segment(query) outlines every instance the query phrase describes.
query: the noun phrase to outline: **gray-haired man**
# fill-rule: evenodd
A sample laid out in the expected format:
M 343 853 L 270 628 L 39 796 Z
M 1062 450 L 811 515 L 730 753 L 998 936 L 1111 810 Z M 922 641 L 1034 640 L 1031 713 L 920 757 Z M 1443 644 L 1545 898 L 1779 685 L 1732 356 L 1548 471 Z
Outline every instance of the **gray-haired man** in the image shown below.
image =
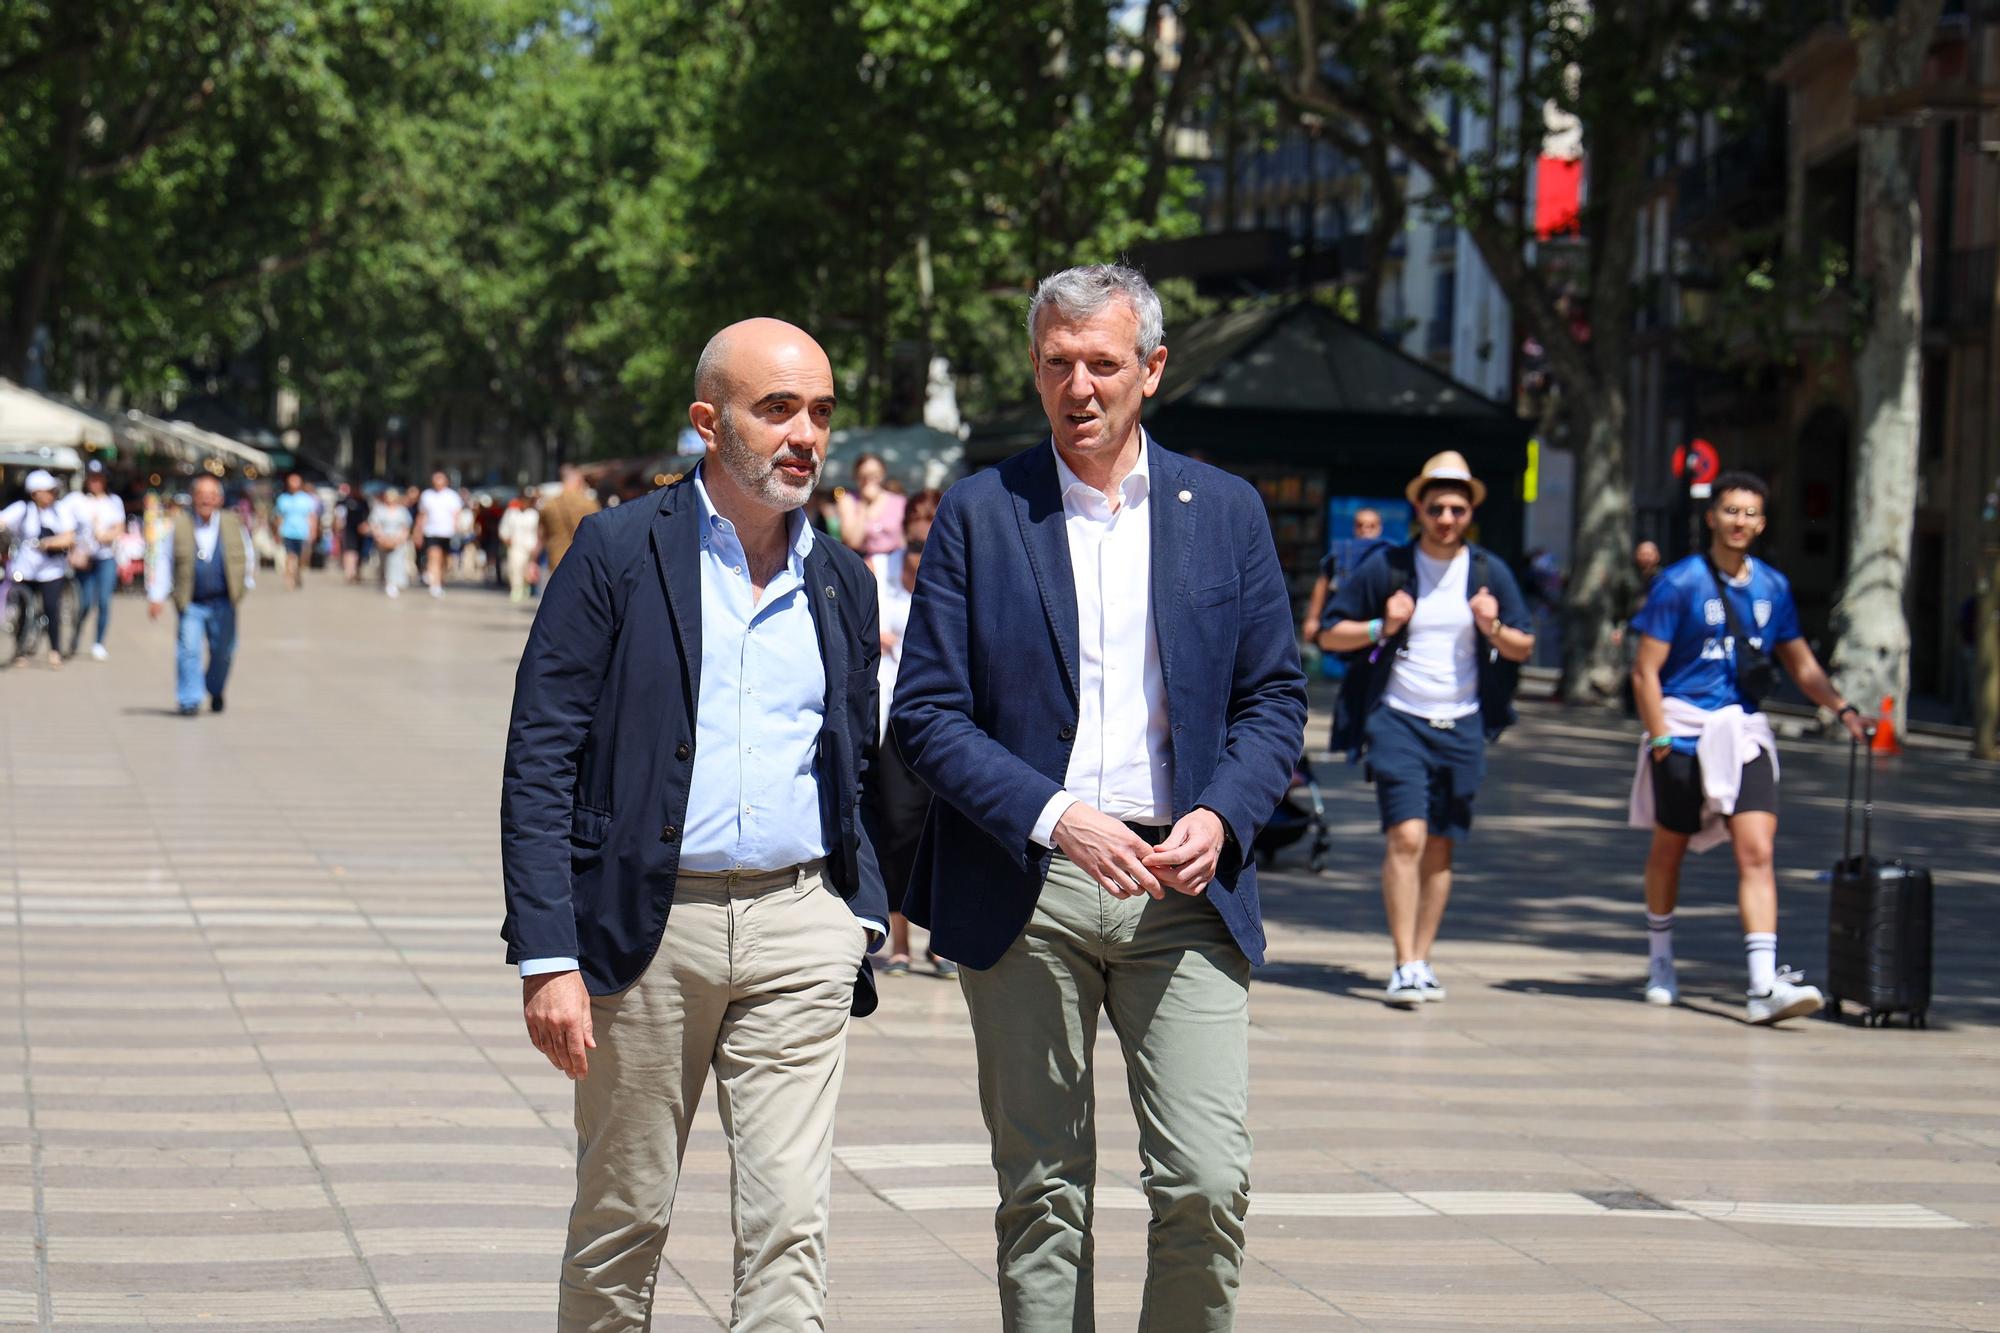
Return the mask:
M 1033 369 L 1052 439 L 954 487 L 941 500 L 912 602 L 890 723 L 911 767 L 935 792 L 904 908 L 941 953 L 958 961 L 976 1043 L 981 1101 L 1001 1194 L 996 1223 L 1003 1324 L 1010 1331 L 1094 1329 L 1092 1204 L 1096 1165 L 1092 1058 L 1099 1015 L 1108 1018 L 1124 1050 L 1150 1216 L 1142 1327 L 1160 1333 L 1233 1328 L 1248 1202 L 1248 979 L 1265 945 L 1249 848 L 1285 789 L 1301 746 L 1307 705 L 1283 578 L 1260 497 L 1248 483 L 1160 447 L 1139 425 L 1143 401 L 1158 389 L 1167 357 L 1158 298 L 1136 271 L 1091 265 L 1044 279 L 1029 310 Z

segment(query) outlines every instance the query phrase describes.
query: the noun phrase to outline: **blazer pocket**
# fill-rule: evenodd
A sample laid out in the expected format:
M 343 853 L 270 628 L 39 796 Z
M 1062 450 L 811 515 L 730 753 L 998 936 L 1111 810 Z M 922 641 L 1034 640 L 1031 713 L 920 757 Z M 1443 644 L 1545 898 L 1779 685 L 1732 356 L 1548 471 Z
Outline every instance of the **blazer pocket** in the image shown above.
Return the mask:
M 1233 575 L 1226 581 L 1194 590 L 1189 595 L 1188 602 L 1191 609 L 1221 605 L 1237 600 L 1240 588 L 1240 575 Z
M 571 825 L 570 840 L 577 845 L 589 847 L 601 846 L 605 840 L 611 820 L 610 813 L 579 806 L 573 808 Z

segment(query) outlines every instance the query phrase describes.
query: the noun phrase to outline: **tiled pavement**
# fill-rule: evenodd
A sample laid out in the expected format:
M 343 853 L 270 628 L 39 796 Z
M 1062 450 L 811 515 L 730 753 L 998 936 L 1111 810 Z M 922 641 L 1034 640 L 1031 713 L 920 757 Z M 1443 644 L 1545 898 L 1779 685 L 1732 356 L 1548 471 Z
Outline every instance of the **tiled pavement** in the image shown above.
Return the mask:
M 170 632 L 121 599 L 110 663 L 17 667 L 0 688 L 0 1329 L 545 1330 L 570 1183 L 567 1087 L 522 1037 L 516 983 L 499 963 L 496 798 L 506 694 L 526 619 L 484 592 L 389 602 L 318 577 L 302 595 L 257 594 L 226 715 L 170 716 Z M 2000 772 L 1930 752 L 1883 773 L 1882 840 L 1940 872 L 1939 992 L 1929 1032 L 1806 1023 L 1759 1031 L 1734 1019 L 1740 955 L 1723 852 L 1695 866 L 1681 917 L 1686 1007 L 1660 1012 L 1634 1001 L 1642 965 L 1636 881 L 1644 837 L 1620 827 L 1630 752 L 1600 718 L 1541 710 L 1500 749 L 1437 962 L 1452 999 L 1415 1014 L 1383 1009 L 1372 806 L 1347 769 L 1321 765 L 1338 850 L 1332 874 L 1302 874 L 1295 850 L 1267 886 L 1273 953 L 1253 995 L 1256 1182 L 1240 1328 L 2000 1328 Z M 837 1328 L 996 1328 L 989 1192 L 963 1012 L 954 988 L 922 975 L 888 984 L 879 1016 L 856 1026 L 842 1120 L 833 1254 Z M 710 1110 L 694 1143 L 660 1282 L 656 1328 L 715 1328 L 728 1303 L 727 1166 Z M 1783 959 L 1820 971 L 1826 865 L 1839 840 L 1840 752 L 1801 742 L 1785 751 Z M 1115 1044 L 1102 1042 L 1099 1303 L 1104 1328 L 1133 1326 L 1143 1265 L 1144 1220 Z

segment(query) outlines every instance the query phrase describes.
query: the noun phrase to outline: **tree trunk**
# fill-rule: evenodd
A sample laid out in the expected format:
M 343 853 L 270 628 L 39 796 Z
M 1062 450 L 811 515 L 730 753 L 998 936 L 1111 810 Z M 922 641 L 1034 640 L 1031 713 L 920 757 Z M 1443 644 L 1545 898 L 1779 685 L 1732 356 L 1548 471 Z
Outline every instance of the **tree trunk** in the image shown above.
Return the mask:
M 1570 446 L 1576 459 L 1575 516 L 1571 568 L 1564 598 L 1563 698 L 1572 702 L 1589 702 L 1612 697 L 1617 692 L 1620 656 L 1611 636 L 1625 609 L 1619 605 L 1623 566 L 1631 545 L 1632 509 L 1626 443 L 1629 408 L 1621 377 L 1595 383 L 1563 385 Z
M 0 329 L 0 369 L 16 380 L 24 379 L 28 353 L 57 277 L 73 187 L 81 161 L 83 131 L 88 112 L 83 98 L 89 72 L 90 57 L 87 51 L 76 57 L 73 93 L 56 113 L 23 258 L 6 285 L 11 307 L 5 329 Z
M 1858 147 L 1862 272 L 1871 292 L 1870 324 L 1854 366 L 1859 416 L 1853 504 L 1853 530 L 1845 577 L 1834 615 L 1838 636 L 1830 664 L 1842 691 L 1868 715 L 1886 698 L 1894 699 L 1893 719 L 1900 730 L 1906 718 L 1910 643 L 1904 603 L 1914 523 L 1919 445 L 1922 310 L 1920 286 L 1921 224 L 1918 185 L 1922 148 L 1916 129 L 1906 124 L 1887 122 L 1863 126 Z M 1940 10 L 1940 0 L 1916 0 L 1860 37 L 1856 98 L 1878 97 L 1911 86 L 1918 80 Z

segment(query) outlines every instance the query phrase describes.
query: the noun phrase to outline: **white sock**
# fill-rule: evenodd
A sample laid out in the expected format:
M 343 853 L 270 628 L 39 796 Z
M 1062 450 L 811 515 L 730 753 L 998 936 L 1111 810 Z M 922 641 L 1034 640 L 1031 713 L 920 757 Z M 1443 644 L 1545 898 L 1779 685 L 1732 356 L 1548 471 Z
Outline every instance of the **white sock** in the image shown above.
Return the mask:
M 1766 932 L 1751 932 L 1744 935 L 1749 977 L 1748 990 L 1754 994 L 1769 993 L 1776 983 L 1775 953 L 1776 949 L 1776 934 Z
M 1649 911 L 1645 913 L 1648 932 L 1649 961 L 1655 965 L 1664 961 L 1670 967 L 1673 961 L 1673 913 L 1657 914 Z

